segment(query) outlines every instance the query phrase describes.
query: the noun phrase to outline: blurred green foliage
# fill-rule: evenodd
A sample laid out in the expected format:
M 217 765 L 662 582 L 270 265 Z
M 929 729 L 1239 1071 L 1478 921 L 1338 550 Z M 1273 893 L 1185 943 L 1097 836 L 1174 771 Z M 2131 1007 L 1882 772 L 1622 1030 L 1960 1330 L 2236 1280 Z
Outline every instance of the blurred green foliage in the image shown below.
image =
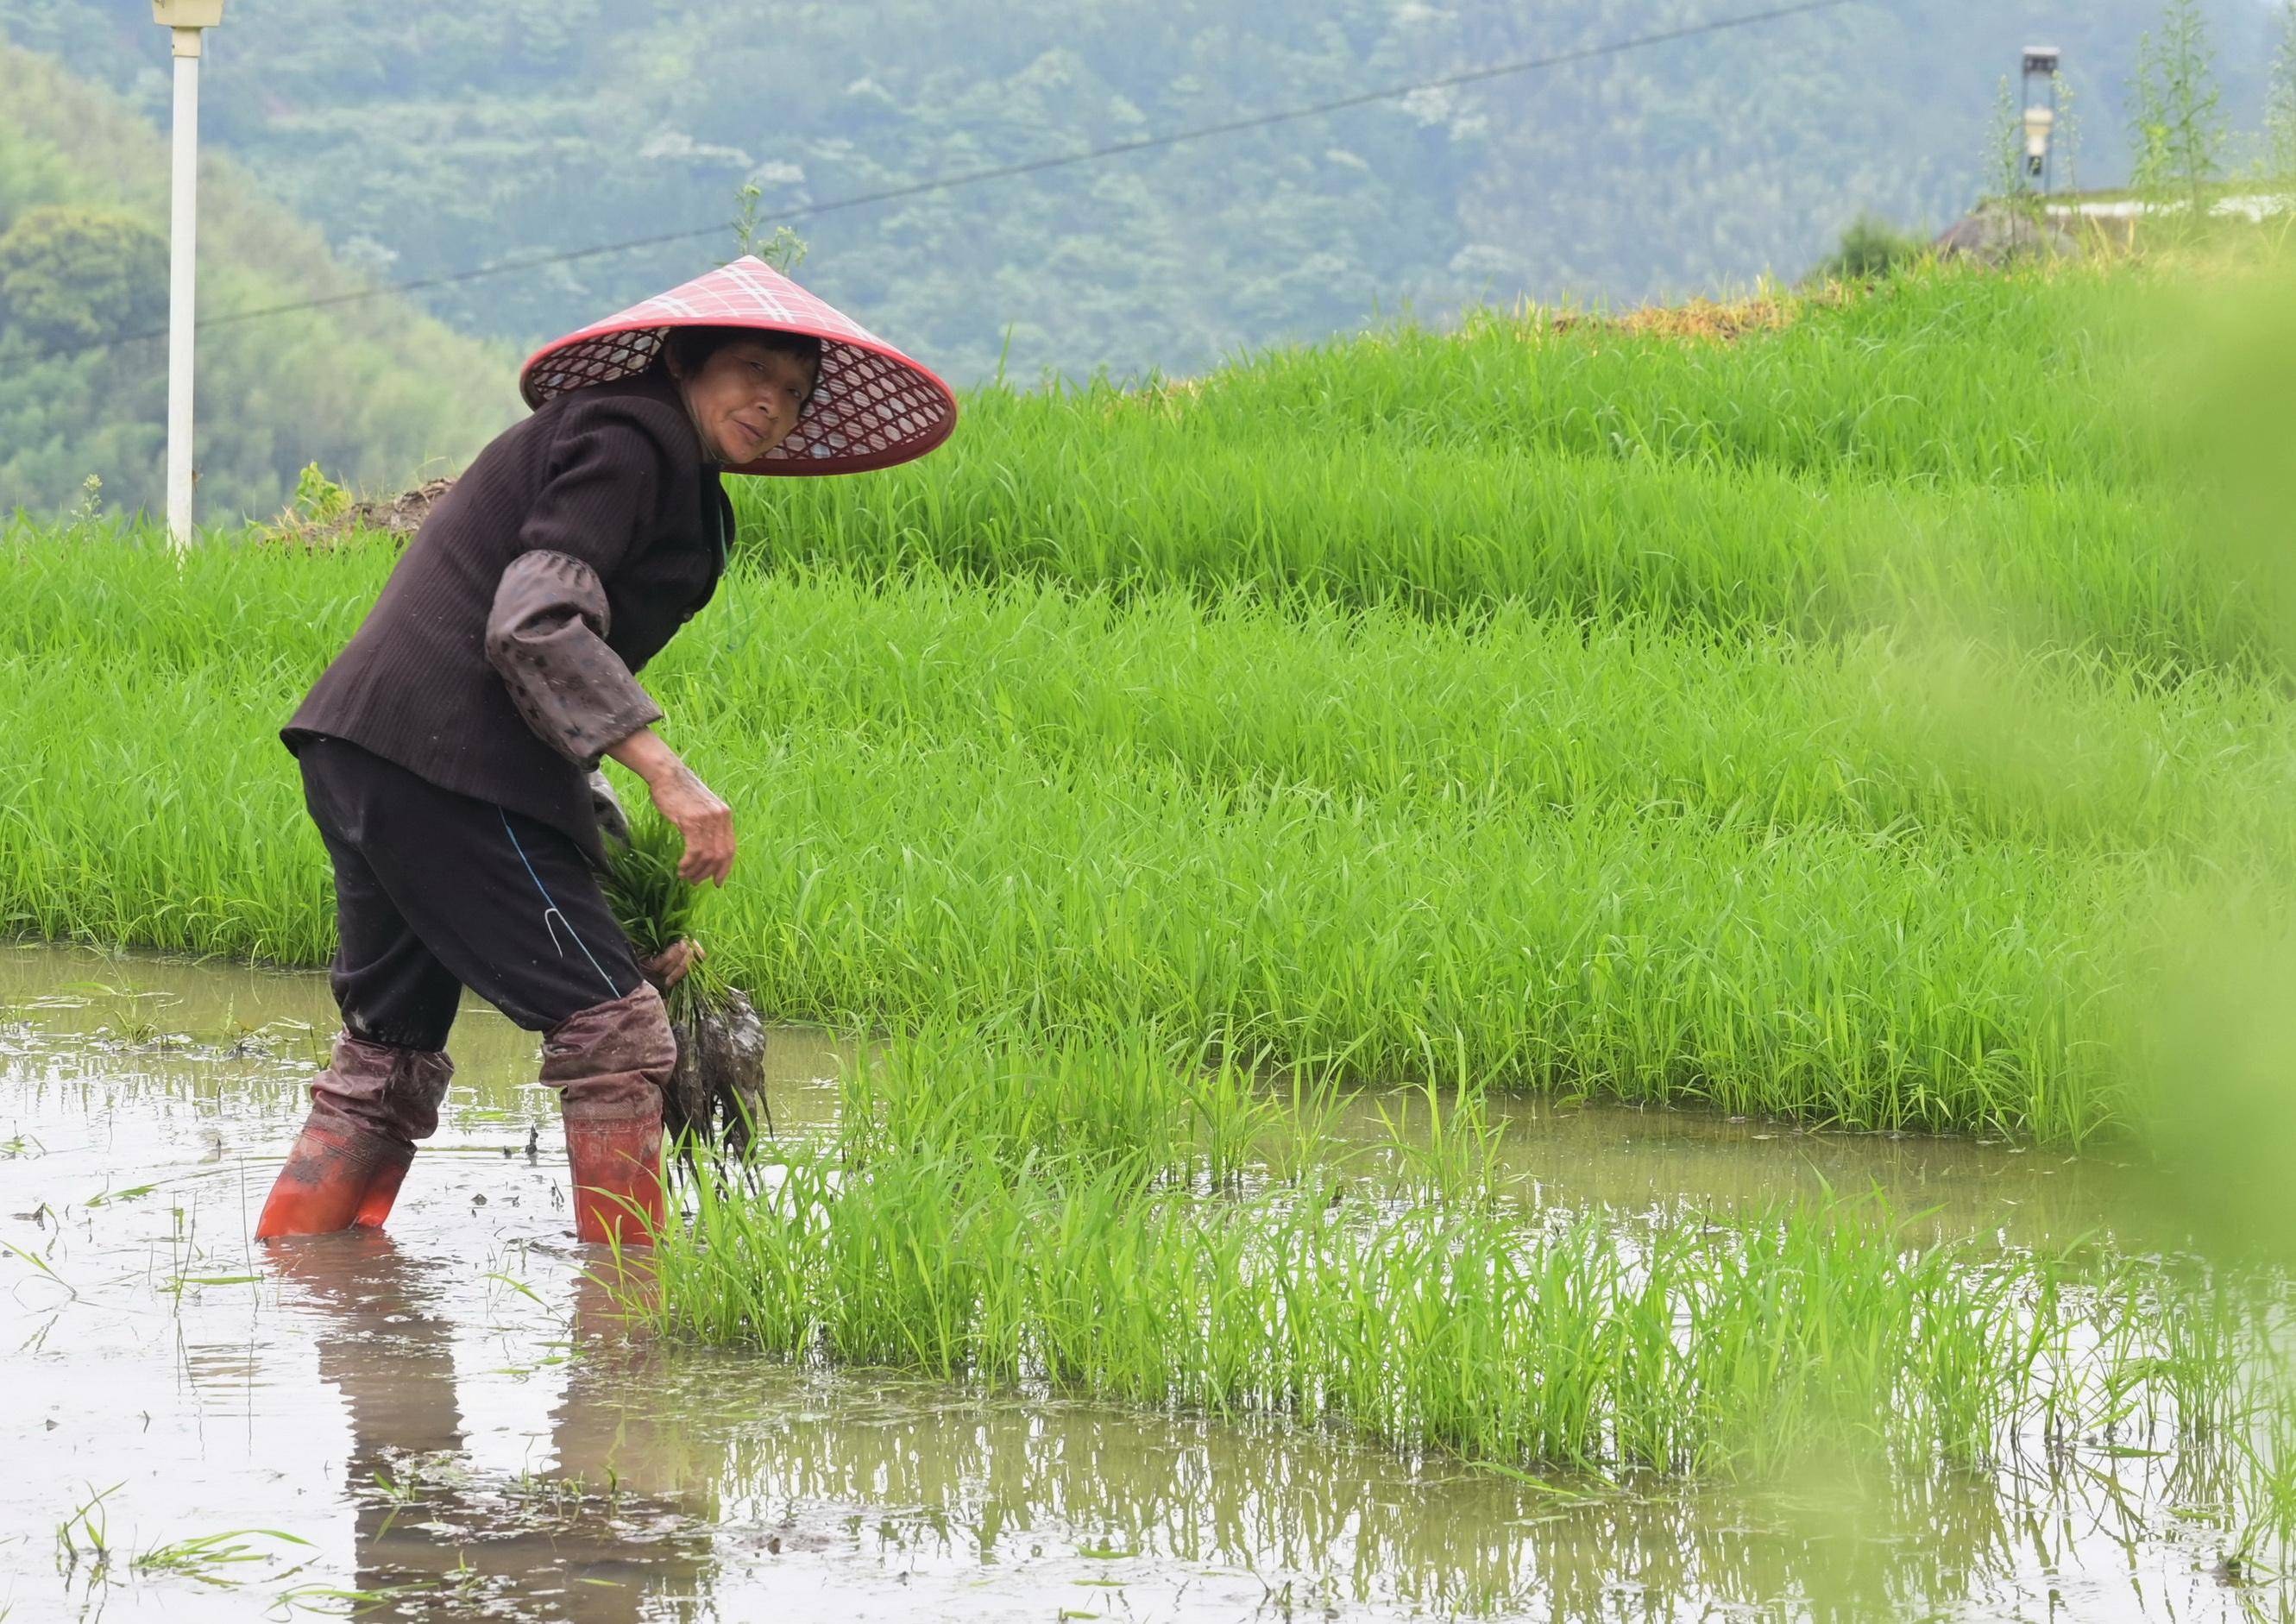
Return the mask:
M 2263 165 L 2267 176 L 2286 187 L 2296 188 L 2296 0 L 2284 0 L 2279 11 L 2280 37 L 2276 47 L 2267 94 L 2265 126 L 2266 138 Z
M 2142 1126 L 2163 1161 L 2160 1191 L 2171 1216 L 2218 1256 L 2296 1267 L 2296 1213 L 2286 1200 L 2287 1170 L 2296 1161 L 2296 865 L 2281 848 L 2265 865 L 2246 865 L 2213 853 L 2184 892 L 2160 908 L 2157 941 L 2141 983 L 2145 1022 L 2137 1049 L 2147 1094 Z M 2296 459 L 2288 455 L 2289 425 L 2296 420 L 2296 275 L 2284 256 L 2186 286 L 2157 316 L 2176 365 L 2162 369 L 2154 409 L 2177 457 L 2194 472 L 2179 549 L 2243 582 L 2251 618 L 2285 663 L 2296 658 Z

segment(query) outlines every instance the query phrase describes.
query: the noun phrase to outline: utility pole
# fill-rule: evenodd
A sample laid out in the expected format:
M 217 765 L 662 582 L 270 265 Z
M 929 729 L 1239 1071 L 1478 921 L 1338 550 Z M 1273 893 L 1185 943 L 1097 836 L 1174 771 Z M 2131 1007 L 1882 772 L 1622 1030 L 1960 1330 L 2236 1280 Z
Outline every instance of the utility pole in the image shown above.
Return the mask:
M 155 22 L 172 32 L 174 65 L 170 247 L 169 355 L 167 465 L 167 520 L 171 544 L 179 554 L 188 548 L 193 537 L 194 360 L 199 73 L 204 30 L 220 25 L 226 0 L 152 0 Z
M 2048 165 L 2052 137 L 2058 115 L 2057 90 L 2060 53 L 2054 46 L 2028 46 L 2022 53 L 2021 91 L 2026 191 L 2045 195 L 2049 192 Z

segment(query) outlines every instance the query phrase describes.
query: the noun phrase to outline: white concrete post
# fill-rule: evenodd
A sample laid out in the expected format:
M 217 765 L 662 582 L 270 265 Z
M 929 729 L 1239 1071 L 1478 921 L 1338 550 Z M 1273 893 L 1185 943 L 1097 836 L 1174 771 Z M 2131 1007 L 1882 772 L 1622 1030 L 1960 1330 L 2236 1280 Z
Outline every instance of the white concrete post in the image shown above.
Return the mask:
M 167 521 L 172 545 L 180 553 L 191 545 L 193 518 L 193 484 L 199 70 L 201 34 L 196 28 L 175 29 L 169 342 L 167 470 Z
M 199 77 L 204 29 L 220 24 L 224 0 L 153 0 L 154 21 L 171 29 L 174 61 L 170 247 L 169 360 L 166 487 L 167 520 L 171 544 L 179 554 L 188 548 L 193 535 L 193 427 Z

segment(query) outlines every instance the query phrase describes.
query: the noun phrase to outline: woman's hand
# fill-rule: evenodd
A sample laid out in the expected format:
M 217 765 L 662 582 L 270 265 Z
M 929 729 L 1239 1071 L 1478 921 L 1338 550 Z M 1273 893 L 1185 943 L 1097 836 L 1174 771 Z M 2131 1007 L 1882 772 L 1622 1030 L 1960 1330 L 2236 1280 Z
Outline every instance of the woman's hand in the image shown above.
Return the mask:
M 734 864 L 736 845 L 731 810 L 649 726 L 629 735 L 608 750 L 607 754 L 638 775 L 647 783 L 653 804 L 683 837 L 685 847 L 677 869 L 680 879 L 697 884 L 707 880 L 721 888 Z
M 684 835 L 685 848 L 677 870 L 680 878 L 693 885 L 707 881 L 721 888 L 734 862 L 736 842 L 730 808 L 684 764 L 673 759 L 673 770 L 647 782 L 656 808 Z
M 639 961 L 638 968 L 658 991 L 665 994 L 680 981 L 707 954 L 701 945 L 690 939 L 680 939 L 654 957 Z

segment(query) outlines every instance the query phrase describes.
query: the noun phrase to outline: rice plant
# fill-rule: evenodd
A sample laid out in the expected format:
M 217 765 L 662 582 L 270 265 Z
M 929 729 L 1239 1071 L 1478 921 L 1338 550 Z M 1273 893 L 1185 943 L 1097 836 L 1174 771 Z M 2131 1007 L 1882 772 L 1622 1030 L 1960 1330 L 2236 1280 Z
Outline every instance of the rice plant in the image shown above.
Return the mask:
M 2242 1392 L 2236 1364 L 2177 1351 L 2224 1319 L 2222 1303 L 2127 1259 L 2100 1265 L 1911 1242 L 1885 1210 L 1860 1202 L 1722 1225 L 1693 1214 L 1643 1222 L 1563 1215 L 1542 1225 L 1505 1206 L 1395 1201 L 1321 1178 L 1219 1204 L 1144 1177 L 1155 1158 L 1037 1152 L 1016 1165 L 952 1134 L 863 1157 L 850 1144 L 796 1149 L 763 1196 L 705 1183 L 694 1224 L 664 1244 L 659 1316 L 675 1334 L 792 1357 L 902 1366 L 988 1384 L 1037 1383 L 1128 1403 L 1333 1423 L 1406 1451 L 1433 1448 L 1504 1466 L 1767 1477 L 1816 1451 L 1850 1446 L 1900 1475 L 1988 1471 L 2046 1453 L 2049 1438 L 2114 1428 L 2130 1443 L 2162 1426 L 2192 1439 Z
M 684 846 L 676 831 L 658 815 L 644 815 L 629 823 L 629 840 L 614 843 L 603 882 L 607 901 L 637 958 L 654 960 L 681 943 L 699 939 L 695 925 L 699 892 L 676 874 Z M 674 1019 L 721 1008 L 731 988 L 721 972 L 705 956 L 693 961 L 683 977 L 668 989 L 664 1001 Z
M 684 1148 L 687 1162 L 701 1145 L 742 1151 L 761 1126 L 769 1136 L 773 1127 L 762 1082 L 763 1030 L 751 1003 L 708 957 L 694 926 L 701 893 L 676 873 L 684 848 L 682 837 L 667 821 L 650 812 L 627 823 L 627 838 L 610 837 L 610 864 L 603 880 L 607 902 L 641 963 L 655 962 L 682 945 L 687 949 L 683 973 L 668 986 L 663 1002 L 677 1046 L 677 1062 L 665 1087 L 665 1131 Z

